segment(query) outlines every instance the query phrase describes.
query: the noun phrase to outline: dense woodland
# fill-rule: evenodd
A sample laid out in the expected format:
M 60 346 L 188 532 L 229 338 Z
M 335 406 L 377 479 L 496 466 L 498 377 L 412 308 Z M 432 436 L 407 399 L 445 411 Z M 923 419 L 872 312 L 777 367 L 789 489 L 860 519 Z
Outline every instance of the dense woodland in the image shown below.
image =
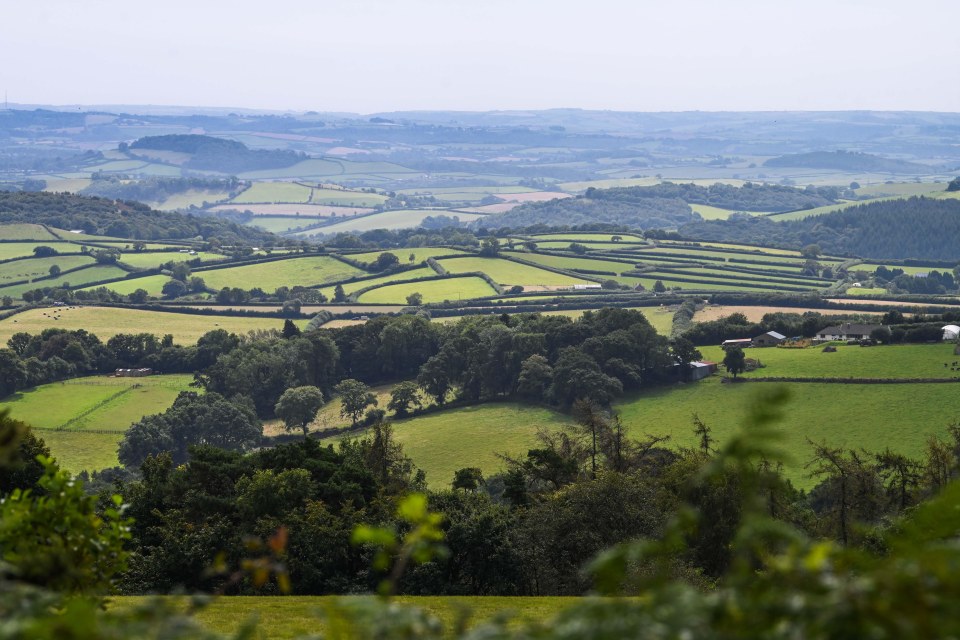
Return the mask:
M 205 190 L 215 192 L 238 193 L 242 184 L 236 177 L 223 179 L 194 177 L 186 178 L 150 178 L 139 180 L 130 180 L 127 176 L 112 174 L 93 174 L 93 182 L 81 192 L 86 195 L 116 200 L 133 200 L 143 202 L 162 202 L 172 195 L 192 190 Z
M 951 199 L 934 199 L 922 197 L 913 197 L 903 200 L 891 200 L 867 203 L 830 213 L 794 221 L 777 222 L 761 217 L 734 216 L 724 221 L 702 221 L 681 226 L 680 233 L 686 237 L 707 241 L 742 242 L 797 248 L 816 243 L 826 253 L 837 255 L 855 255 L 878 259 L 919 259 L 953 261 L 960 260 L 960 201 Z
M 201 238 L 205 240 L 217 239 L 222 244 L 258 243 L 262 241 L 269 244 L 279 240 L 276 236 L 253 228 L 210 217 L 197 217 L 178 213 L 157 211 L 137 202 L 127 202 L 62 193 L 0 191 L 0 223 L 21 223 L 44 224 L 63 230 L 81 230 L 86 233 L 118 238 L 144 240 Z
M 242 143 L 228 139 L 202 135 L 178 135 L 149 136 L 139 139 L 130 144 L 129 148 L 135 150 L 159 150 L 186 153 L 193 155 L 183 166 L 193 169 L 217 171 L 223 173 L 233 174 L 263 169 L 287 167 L 307 158 L 306 154 L 284 150 L 251 150 Z
M 807 209 L 835 203 L 842 193 L 837 187 L 818 187 L 810 186 L 802 189 L 790 186 L 746 183 L 739 187 L 721 183 L 704 186 L 688 183 L 665 182 L 654 186 L 605 189 L 588 189 L 584 197 L 598 200 L 620 202 L 637 202 L 647 198 L 679 199 L 690 204 L 702 204 L 736 211 L 769 212 Z
M 764 166 L 771 167 L 790 167 L 824 169 L 830 169 L 854 172 L 871 172 L 904 174 L 929 172 L 929 168 L 923 165 L 902 160 L 886 158 L 864 153 L 841 151 L 818 151 L 809 153 L 791 154 L 769 159 L 764 162 Z

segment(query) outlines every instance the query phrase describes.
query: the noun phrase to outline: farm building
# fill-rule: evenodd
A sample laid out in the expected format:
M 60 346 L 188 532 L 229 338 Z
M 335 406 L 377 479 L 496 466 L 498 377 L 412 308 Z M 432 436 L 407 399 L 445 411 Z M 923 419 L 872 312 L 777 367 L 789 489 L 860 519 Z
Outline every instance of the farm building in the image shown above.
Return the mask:
M 817 333 L 817 339 L 822 340 L 860 340 L 869 338 L 872 332 L 883 325 L 874 324 L 843 323 L 845 324 L 826 327 Z
M 786 339 L 784 335 L 774 331 L 769 331 L 752 339 L 752 345 L 758 347 L 776 346 Z
M 114 376 L 117 377 L 145 377 L 153 374 L 153 370 L 149 368 L 140 368 L 136 369 L 116 369 Z
M 736 346 L 741 347 L 749 347 L 753 345 L 753 340 L 749 338 L 742 339 L 729 339 L 724 341 L 721 345 L 722 348 L 732 347 Z
M 943 340 L 956 340 L 960 335 L 960 326 L 956 325 L 947 325 L 942 328 L 943 332 Z
M 700 380 L 709 376 L 719 371 L 717 363 L 707 361 L 689 362 L 690 370 L 690 379 L 694 381 Z

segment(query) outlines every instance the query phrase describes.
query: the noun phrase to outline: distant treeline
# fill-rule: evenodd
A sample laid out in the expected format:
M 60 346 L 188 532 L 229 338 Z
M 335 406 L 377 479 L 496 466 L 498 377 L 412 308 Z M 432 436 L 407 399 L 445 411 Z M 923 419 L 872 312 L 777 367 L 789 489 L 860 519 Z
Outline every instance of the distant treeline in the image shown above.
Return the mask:
M 873 202 L 822 215 L 795 221 L 777 222 L 761 217 L 732 216 L 729 220 L 696 222 L 682 226 L 679 232 L 685 237 L 708 241 L 739 242 L 797 248 L 814 243 L 827 254 L 856 255 L 877 259 L 920 259 L 953 261 L 960 260 L 960 201 L 912 197 L 908 199 Z
M 141 203 L 82 196 L 65 193 L 23 192 L 0 191 L 0 223 L 24 223 L 45 224 L 59 229 L 80 230 L 88 234 L 140 240 L 203 238 L 207 240 L 217 239 L 222 244 L 240 244 L 244 243 L 275 244 L 278 238 L 271 233 L 210 217 L 200 218 L 179 213 L 156 211 Z
M 607 201 L 632 202 L 649 198 L 678 199 L 690 204 L 707 205 L 737 211 L 772 212 L 812 208 L 834 204 L 840 196 L 840 189 L 836 187 L 819 187 L 809 186 L 803 189 L 788 186 L 747 183 L 740 187 L 719 183 L 708 186 L 701 186 L 691 183 L 678 183 L 666 182 L 655 186 L 606 189 L 589 188 L 584 195 L 588 198 Z
M 747 183 L 740 188 L 719 183 L 706 187 L 693 184 L 668 183 L 653 186 L 604 189 L 589 188 L 583 195 L 576 198 L 524 204 L 506 213 L 486 217 L 479 224 L 489 228 L 524 226 L 533 224 L 556 225 L 572 225 L 598 223 L 621 225 L 635 229 L 673 228 L 697 220 L 699 216 L 690 209 L 689 204 L 701 204 L 738 211 L 770 212 L 813 208 L 836 203 L 841 191 L 835 187 L 809 187 L 802 189 L 785 186 Z
M 841 151 L 817 151 L 808 153 L 791 154 L 769 159 L 763 165 L 767 167 L 813 168 L 860 172 L 905 173 L 930 173 L 929 168 L 919 164 L 896 159 L 890 159 L 864 153 Z
M 96 173 L 90 186 L 82 190 L 82 194 L 113 199 L 162 202 L 172 195 L 192 190 L 201 190 L 234 193 L 244 184 L 235 177 L 221 179 L 196 177 L 179 177 L 175 178 L 157 177 L 134 181 L 127 181 L 115 174 L 104 174 Z
M 287 167 L 307 158 L 306 154 L 287 150 L 250 150 L 242 142 L 202 135 L 175 134 L 169 135 L 144 137 L 132 143 L 130 149 L 164 150 L 191 154 L 193 157 L 184 164 L 185 168 L 217 171 L 230 174 L 256 170 Z

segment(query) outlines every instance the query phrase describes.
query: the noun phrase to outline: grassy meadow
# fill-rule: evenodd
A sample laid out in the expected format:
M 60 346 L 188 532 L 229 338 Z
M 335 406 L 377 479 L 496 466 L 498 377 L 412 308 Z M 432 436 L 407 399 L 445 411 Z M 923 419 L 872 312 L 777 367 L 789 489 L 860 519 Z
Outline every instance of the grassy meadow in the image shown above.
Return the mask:
M 48 328 L 71 329 L 84 329 L 104 340 L 120 333 L 152 332 L 158 335 L 172 334 L 177 344 L 192 344 L 206 332 L 221 328 L 231 332 L 240 334 L 259 329 L 281 329 L 284 321 L 279 318 L 189 314 L 108 307 L 76 307 L 38 308 L 22 312 L 0 321 L 0 343 L 5 343 L 16 332 L 39 333 Z M 293 321 L 303 328 L 308 321 L 301 319 Z
M 383 303 L 404 304 L 408 295 L 415 293 L 421 293 L 424 303 L 441 302 L 448 300 L 463 300 L 496 295 L 497 291 L 486 281 L 479 277 L 472 276 L 468 277 L 446 278 L 421 282 L 414 282 L 382 286 L 363 293 L 357 299 L 360 303 Z
M 450 273 L 484 272 L 499 284 L 505 285 L 542 286 L 559 286 L 590 283 L 592 281 L 549 271 L 499 258 L 466 257 L 445 259 L 438 262 Z
M 252 636 L 254 640 L 291 638 L 328 632 L 324 617 L 332 606 L 357 604 L 374 596 L 286 596 L 282 597 L 226 596 L 218 598 L 195 614 L 195 619 L 212 632 L 235 635 L 243 624 L 255 620 L 258 626 Z M 580 602 L 581 598 L 569 597 L 439 596 L 399 596 L 393 600 L 400 604 L 424 609 L 439 618 L 447 632 L 451 633 L 463 616 L 468 616 L 467 627 L 499 615 L 508 615 L 518 623 L 547 621 L 565 608 Z M 150 606 L 151 596 L 116 596 L 108 600 L 107 609 L 120 609 Z M 184 611 L 188 608 L 187 599 L 180 599 Z
M 309 256 L 256 264 L 194 272 L 194 275 L 203 278 L 207 286 L 214 289 L 220 289 L 226 287 L 239 287 L 245 289 L 257 287 L 270 292 L 282 286 L 310 286 L 349 278 L 366 274 L 361 270 L 328 256 Z
M 43 226 L 38 224 L 22 223 L 0 225 L 0 240 L 8 240 L 29 241 L 33 240 L 42 241 L 55 241 L 59 239 Z
M 47 246 L 52 248 L 63 254 L 76 253 L 80 253 L 80 247 L 77 245 L 58 241 L 52 242 L 0 242 L 0 260 L 8 260 L 14 258 L 29 256 L 34 256 L 33 251 L 36 246 Z M 0 226 L 0 239 L 7 239 L 6 230 L 9 225 Z
M 48 384 L 18 392 L 0 401 L 0 409 L 10 409 L 11 415 L 32 425 L 50 448 L 52 454 L 64 468 L 74 472 L 107 468 L 117 465 L 116 448 L 123 434 L 130 425 L 146 415 L 162 412 L 171 405 L 180 392 L 188 389 L 193 376 L 186 374 L 137 378 L 114 378 L 103 376 L 86 377 Z
M 12 285 L 0 288 L 0 295 L 9 295 L 15 297 L 21 296 L 24 292 L 42 288 L 54 288 L 69 285 L 73 287 L 79 287 L 92 282 L 124 277 L 128 272 L 116 266 L 110 265 L 95 265 L 77 271 L 61 275 L 55 278 L 48 278 L 43 280 L 16 285 Z

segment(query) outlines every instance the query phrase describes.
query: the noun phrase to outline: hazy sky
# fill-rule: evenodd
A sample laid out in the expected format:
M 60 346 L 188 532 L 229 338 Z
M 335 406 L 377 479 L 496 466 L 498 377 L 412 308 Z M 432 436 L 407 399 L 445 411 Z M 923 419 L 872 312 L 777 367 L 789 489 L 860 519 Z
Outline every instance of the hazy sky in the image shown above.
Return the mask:
M 568 107 L 641 111 L 670 110 L 888 109 L 960 111 L 960 2 L 956 0 L 601 0 L 534 0 L 163 0 L 0 0 L 0 87 L 14 103 L 199 105 L 301 110 L 370 112 L 411 109 L 475 110 Z

